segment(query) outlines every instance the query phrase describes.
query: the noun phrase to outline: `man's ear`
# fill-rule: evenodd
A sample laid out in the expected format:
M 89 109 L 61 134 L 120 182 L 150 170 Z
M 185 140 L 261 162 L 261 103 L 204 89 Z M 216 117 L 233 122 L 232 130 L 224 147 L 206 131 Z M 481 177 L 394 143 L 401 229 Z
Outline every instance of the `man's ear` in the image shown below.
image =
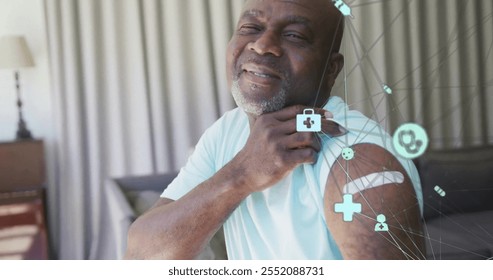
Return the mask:
M 344 57 L 342 54 L 338 53 L 332 53 L 329 62 L 326 78 L 328 89 L 332 89 L 333 86 L 339 74 L 344 66 Z

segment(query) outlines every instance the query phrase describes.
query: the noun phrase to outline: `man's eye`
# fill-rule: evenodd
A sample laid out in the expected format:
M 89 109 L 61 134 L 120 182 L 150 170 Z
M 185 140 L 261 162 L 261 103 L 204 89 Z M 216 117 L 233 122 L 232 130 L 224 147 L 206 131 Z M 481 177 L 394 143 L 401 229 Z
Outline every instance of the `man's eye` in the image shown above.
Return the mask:
M 289 32 L 284 34 L 284 37 L 288 38 L 290 40 L 299 42 L 308 40 L 306 38 L 306 37 L 298 33 Z
M 259 26 L 255 25 L 247 24 L 249 25 L 242 25 L 239 29 L 240 32 L 245 33 L 254 33 L 259 31 L 262 29 Z

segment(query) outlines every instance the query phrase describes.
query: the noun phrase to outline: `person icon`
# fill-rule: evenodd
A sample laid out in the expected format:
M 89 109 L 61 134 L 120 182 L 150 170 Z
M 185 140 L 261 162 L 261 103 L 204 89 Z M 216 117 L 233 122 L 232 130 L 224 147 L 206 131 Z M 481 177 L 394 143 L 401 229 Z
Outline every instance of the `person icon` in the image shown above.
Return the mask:
M 382 214 L 381 214 L 377 216 L 377 222 L 378 222 L 375 226 L 375 232 L 380 232 L 389 231 L 388 226 L 386 222 L 386 216 Z

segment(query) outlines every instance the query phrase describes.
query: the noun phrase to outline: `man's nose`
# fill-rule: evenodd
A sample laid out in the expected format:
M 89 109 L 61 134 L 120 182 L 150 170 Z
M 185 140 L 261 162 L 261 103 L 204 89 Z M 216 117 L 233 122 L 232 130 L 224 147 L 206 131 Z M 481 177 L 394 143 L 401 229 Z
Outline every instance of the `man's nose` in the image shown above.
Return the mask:
M 280 43 L 280 38 L 273 32 L 266 31 L 254 41 L 249 43 L 249 49 L 256 52 L 260 55 L 266 55 L 270 54 L 278 57 L 282 56 L 283 52 Z

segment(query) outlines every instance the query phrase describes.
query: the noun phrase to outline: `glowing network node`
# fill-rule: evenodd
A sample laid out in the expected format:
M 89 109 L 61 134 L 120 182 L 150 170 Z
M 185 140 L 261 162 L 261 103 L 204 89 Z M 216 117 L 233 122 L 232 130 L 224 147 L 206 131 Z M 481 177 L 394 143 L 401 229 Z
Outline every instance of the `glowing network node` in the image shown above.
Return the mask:
M 429 139 L 427 133 L 422 127 L 417 124 L 413 123 L 406 123 L 408 124 L 401 125 L 394 134 L 393 139 L 393 145 L 396 152 L 402 157 L 408 159 L 414 159 L 420 156 L 425 152 L 427 148 L 429 143 Z
M 388 85 L 384 84 L 383 87 L 384 92 L 385 92 L 390 95 L 394 94 L 393 93 L 393 91 Z
M 439 186 L 435 186 L 434 189 L 434 191 L 438 193 L 441 197 L 445 197 L 446 196 L 446 192 L 440 187 Z
M 343 159 L 347 160 L 348 161 L 353 159 L 355 155 L 355 153 L 353 149 L 349 147 L 347 147 L 342 150 L 342 155 Z
M 354 17 L 352 14 L 351 8 L 342 0 L 333 0 L 334 5 L 336 6 L 343 15 L 344 16 L 350 16 L 351 18 L 355 18 Z

